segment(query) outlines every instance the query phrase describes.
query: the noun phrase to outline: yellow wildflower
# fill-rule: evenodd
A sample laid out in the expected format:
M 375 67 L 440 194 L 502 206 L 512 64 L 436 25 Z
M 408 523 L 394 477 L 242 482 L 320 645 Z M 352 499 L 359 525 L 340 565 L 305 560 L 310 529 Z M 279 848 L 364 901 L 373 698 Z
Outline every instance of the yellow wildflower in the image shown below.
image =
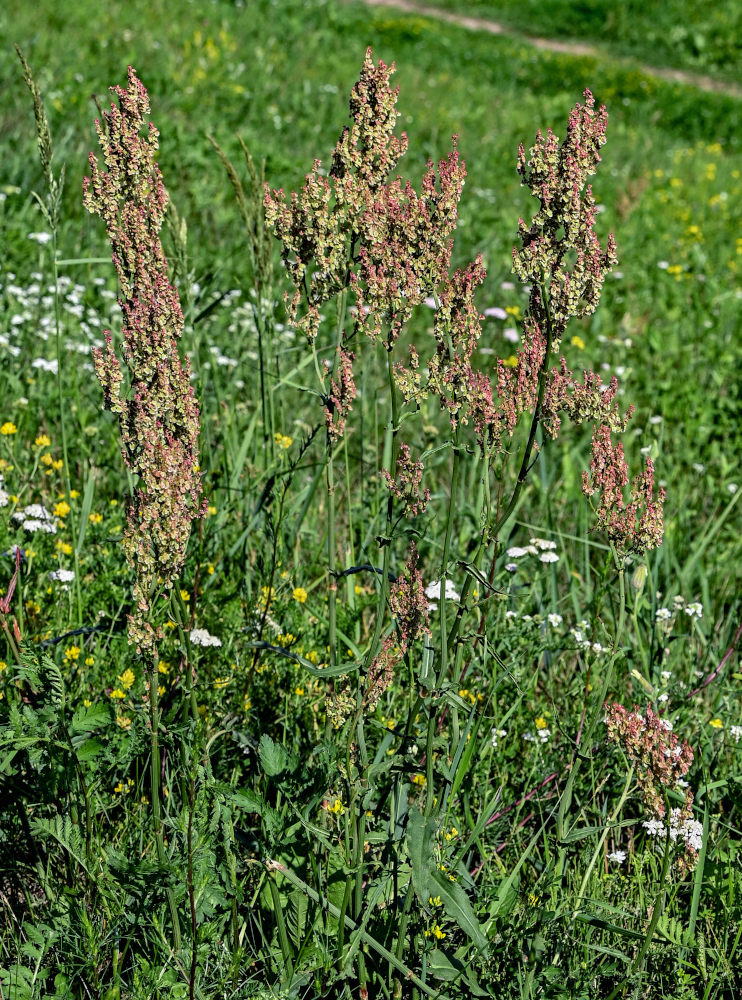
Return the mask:
M 58 517 L 63 518 L 70 512 L 70 508 L 69 504 L 65 501 L 61 501 L 55 505 L 53 513 Z
M 125 691 L 131 688 L 135 680 L 135 676 L 131 668 L 127 668 L 122 675 L 117 677 Z
M 50 439 L 47 434 L 42 434 L 37 436 L 33 444 L 38 447 L 49 447 L 51 443 Z
M 300 603 L 305 603 L 308 595 L 306 590 L 302 587 L 298 587 L 293 590 L 292 596 L 295 600 Z
M 124 699 L 126 695 L 124 691 L 118 688 L 117 688 L 112 691 L 110 695 L 111 699 Z
M 718 718 L 715 718 L 709 721 L 709 725 L 716 729 L 720 729 L 723 728 L 723 724 L 722 720 Z
M 80 647 L 74 645 L 65 650 L 64 657 L 68 662 L 73 661 L 77 661 L 81 652 Z
M 15 424 L 9 421 L 5 421 L 0 427 L 0 434 L 7 436 L 17 433 L 17 428 Z
M 534 724 L 537 730 L 541 730 L 547 728 L 547 723 L 546 718 L 540 717 L 536 719 Z
M 280 433 L 276 433 L 274 436 L 275 443 L 281 448 L 285 450 L 291 446 L 293 440 L 290 436 L 284 435 Z
M 103 515 L 98 512 L 93 512 L 89 514 L 89 522 L 93 524 L 97 524 L 101 523 L 103 519 Z

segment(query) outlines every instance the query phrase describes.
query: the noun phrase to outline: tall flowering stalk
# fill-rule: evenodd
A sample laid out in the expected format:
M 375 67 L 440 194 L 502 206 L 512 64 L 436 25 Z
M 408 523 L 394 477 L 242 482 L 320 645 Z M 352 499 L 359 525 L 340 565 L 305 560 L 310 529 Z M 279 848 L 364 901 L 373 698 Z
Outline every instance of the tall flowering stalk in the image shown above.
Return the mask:
M 84 179 L 84 206 L 104 219 L 121 288 L 120 305 L 124 316 L 122 360 L 114 350 L 110 331 L 105 332 L 106 348 L 93 350 L 95 370 L 104 392 L 104 406 L 119 416 L 123 457 L 129 469 L 138 477 L 138 485 L 128 513 L 123 545 L 126 556 L 135 573 L 135 607 L 129 618 L 129 637 L 139 651 L 154 653 L 162 628 L 151 623 L 151 604 L 159 586 L 168 591 L 182 570 L 193 517 L 199 516 L 202 488 L 198 472 L 199 408 L 191 386 L 189 359 L 180 357 L 177 344 L 183 330 L 183 318 L 177 291 L 168 278 L 167 263 L 159 235 L 169 199 L 155 157 L 158 147 L 158 131 L 151 121 L 144 136 L 142 130 L 150 110 L 148 96 L 134 69 L 129 66 L 127 88 L 111 87 L 120 102 L 104 113 L 105 127 L 96 119 L 96 129 L 107 170 L 102 169 L 94 153 L 90 154 L 91 177 Z
M 90 154 L 91 177 L 84 179 L 84 206 L 104 220 L 112 249 L 112 257 L 120 283 L 124 341 L 121 361 L 114 350 L 110 331 L 105 332 L 106 348 L 94 351 L 95 370 L 104 392 L 104 406 L 119 416 L 124 461 L 139 482 L 128 510 L 123 545 L 126 557 L 134 572 L 134 608 L 129 617 L 129 640 L 151 659 L 149 694 L 152 736 L 151 783 L 153 822 L 160 863 L 165 861 L 160 809 L 160 774 L 157 642 L 162 636 L 162 626 L 152 623 L 154 598 L 171 590 L 183 566 L 193 518 L 199 516 L 202 488 L 198 472 L 199 408 L 190 384 L 190 363 L 178 353 L 178 342 L 184 327 L 178 293 L 168 278 L 167 263 L 159 235 L 169 199 L 156 160 L 158 133 L 152 121 L 141 134 L 150 110 L 148 94 L 130 66 L 127 88 L 111 87 L 119 102 L 104 114 L 105 126 L 96 120 L 96 129 L 107 170 L 102 169 L 94 153 Z M 179 927 L 173 892 L 169 893 L 175 938 L 179 942 Z

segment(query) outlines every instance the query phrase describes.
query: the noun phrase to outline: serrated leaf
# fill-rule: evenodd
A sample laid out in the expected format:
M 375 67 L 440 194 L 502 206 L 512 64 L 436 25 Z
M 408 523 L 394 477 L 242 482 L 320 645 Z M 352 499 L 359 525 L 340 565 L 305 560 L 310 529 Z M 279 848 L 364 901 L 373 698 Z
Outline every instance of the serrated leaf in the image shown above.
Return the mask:
M 90 760 L 103 751 L 104 747 L 103 743 L 98 738 L 86 739 L 79 747 L 76 747 L 76 754 L 80 762 L 85 762 Z
M 284 747 L 280 744 L 275 743 L 271 737 L 267 734 L 263 734 L 260 740 L 259 747 L 259 754 L 261 765 L 265 773 L 269 776 L 274 777 L 279 775 L 285 771 L 288 763 L 288 754 Z
M 111 712 L 108 705 L 97 703 L 87 707 L 83 706 L 77 709 L 73 715 L 70 728 L 73 733 L 78 733 L 89 732 L 106 725 L 111 721 Z

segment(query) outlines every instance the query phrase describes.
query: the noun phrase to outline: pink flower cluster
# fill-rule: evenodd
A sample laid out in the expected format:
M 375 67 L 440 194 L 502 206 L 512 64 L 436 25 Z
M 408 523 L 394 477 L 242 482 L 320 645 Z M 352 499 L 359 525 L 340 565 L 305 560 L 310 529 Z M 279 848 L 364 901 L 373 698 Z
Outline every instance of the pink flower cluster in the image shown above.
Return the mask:
M 638 781 L 646 803 L 656 815 L 661 817 L 665 815 L 664 790 L 674 790 L 687 773 L 694 758 L 693 750 L 686 741 L 680 742 L 671 725 L 647 707 L 645 715 L 641 714 L 637 706 L 630 713 L 619 703 L 606 704 L 605 723 L 607 727 L 609 740 L 620 745 L 636 768 Z
M 375 65 L 368 48 L 359 80 L 352 92 L 350 104 L 351 122 L 336 144 L 329 176 L 323 176 L 321 162 L 316 160 L 301 192 L 292 194 L 288 204 L 282 190 L 265 192 L 266 221 L 283 245 L 282 256 L 296 291 L 288 304 L 290 317 L 312 342 L 318 333 L 321 306 L 344 288 L 352 287 L 356 300 L 356 327 L 376 339 L 385 325 L 387 348 L 391 348 L 414 308 L 435 292 L 448 269 L 459 200 L 466 172 L 455 148 L 436 168 L 429 162 L 419 195 L 409 182 L 387 179 L 407 149 L 407 136 L 395 137 L 397 92 L 388 85 L 394 66 Z M 297 318 L 303 296 L 307 312 Z
M 424 468 L 422 461 L 412 459 L 410 449 L 406 443 L 402 443 L 399 448 L 395 479 L 385 470 L 381 470 L 387 488 L 390 492 L 402 505 L 402 513 L 406 516 L 416 516 L 424 511 L 430 499 L 430 489 L 422 491 L 421 487 Z
M 644 824 L 652 833 L 665 830 L 660 821 L 666 818 L 665 791 L 677 789 L 688 772 L 694 757 L 693 750 L 685 740 L 681 742 L 672 730 L 672 725 L 653 712 L 649 705 L 643 716 L 636 705 L 630 713 L 619 703 L 605 704 L 605 722 L 608 732 L 608 739 L 621 747 L 635 768 L 643 799 L 655 818 Z M 679 858 L 679 867 L 683 870 L 693 867 L 697 858 L 697 840 L 693 837 L 685 835 L 685 828 L 692 824 L 693 793 L 687 788 L 682 808 L 672 810 L 670 831 L 674 841 L 678 839 L 678 831 L 683 832 L 684 857 Z
M 144 136 L 140 133 L 150 110 L 148 94 L 130 66 L 127 89 L 112 87 L 119 100 L 104 114 L 105 126 L 96 120 L 96 129 L 107 170 L 102 169 L 94 153 L 90 154 L 91 177 L 84 179 L 84 206 L 104 220 L 121 289 L 120 305 L 123 313 L 123 363 L 114 351 L 110 331 L 105 332 L 106 348 L 93 350 L 95 370 L 104 392 L 104 406 L 119 416 L 124 461 L 140 481 L 129 511 L 123 544 L 126 557 L 135 570 L 135 610 L 129 617 L 129 637 L 139 650 L 153 650 L 162 631 L 150 623 L 150 603 L 158 586 L 172 587 L 183 565 L 193 517 L 199 516 L 202 491 L 198 470 L 199 408 L 191 387 L 188 359 L 181 359 L 176 346 L 184 325 L 177 292 L 168 278 L 167 265 L 159 235 L 169 199 L 156 160 L 159 134 L 151 121 Z
M 356 395 L 356 388 L 353 375 L 353 362 L 355 358 L 353 353 L 339 347 L 337 352 L 338 361 L 335 375 L 331 379 L 331 390 L 329 395 L 326 399 L 325 414 L 327 432 L 330 439 L 337 441 L 341 438 L 344 432 L 347 419 Z
M 654 489 L 654 467 L 648 456 L 644 472 L 635 477 L 627 502 L 624 495 L 630 477 L 621 442 L 613 443 L 610 426 L 600 425 L 593 430 L 591 473 L 583 472 L 583 493 L 587 496 L 599 495 L 596 511 L 597 527 L 604 531 L 621 552 L 643 553 L 660 545 L 663 537 L 663 509 L 666 491 L 661 486 L 656 496 Z
M 366 708 L 373 709 L 381 696 L 392 681 L 395 668 L 412 644 L 425 634 L 430 634 L 428 603 L 421 575 L 417 567 L 419 555 L 413 542 L 404 572 L 392 586 L 389 599 L 391 611 L 397 622 L 399 637 L 392 634 L 384 639 L 381 650 L 374 660 L 369 670 L 363 702 Z

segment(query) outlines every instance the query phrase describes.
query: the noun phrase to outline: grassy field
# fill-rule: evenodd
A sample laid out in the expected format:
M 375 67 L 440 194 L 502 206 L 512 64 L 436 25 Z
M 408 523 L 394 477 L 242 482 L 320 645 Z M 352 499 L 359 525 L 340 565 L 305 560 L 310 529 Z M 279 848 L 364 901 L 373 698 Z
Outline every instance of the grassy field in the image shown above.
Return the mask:
M 288 997 L 730 997 L 742 988 L 740 619 L 742 599 L 740 376 L 742 101 L 661 81 L 615 61 L 543 53 L 517 38 L 484 36 L 423 17 L 332 0 L 231 2 L 142 3 L 23 6 L 14 0 L 0 8 L 0 499 L 0 592 L 11 593 L 17 545 L 24 551 L 0 649 L 0 986 L 3 998 Z M 480 252 L 488 272 L 475 300 L 485 319 L 473 360 L 484 371 L 516 361 L 528 296 L 511 271 L 519 217 L 530 221 L 536 206 L 516 172 L 517 150 L 549 127 L 562 139 L 569 111 L 588 86 L 608 110 L 608 140 L 593 185 L 600 242 L 614 232 L 620 263 L 608 274 L 597 312 L 570 325 L 561 347 L 571 368 L 617 377 L 620 408 L 636 407 L 622 441 L 633 476 L 649 454 L 666 494 L 664 544 L 619 570 L 580 486 L 590 459 L 590 428 L 569 426 L 542 447 L 511 517 L 480 547 L 489 491 L 505 506 L 529 431 L 525 416 L 505 457 L 485 476 L 470 427 L 455 435 L 437 401 L 391 411 L 384 348 L 355 339 L 357 395 L 344 439 L 328 451 L 322 403 L 338 332 L 352 325 L 345 298 L 326 308 L 315 353 L 286 319 L 278 242 L 259 268 L 213 136 L 249 187 L 238 135 L 273 188 L 298 190 L 316 157 L 329 164 L 368 45 L 377 59 L 397 63 L 400 121 L 410 146 L 398 170 L 418 188 L 427 163 L 447 156 L 454 132 L 467 169 L 451 266 L 464 266 Z M 163 238 L 185 315 L 184 340 L 201 409 L 200 471 L 208 513 L 196 523 L 172 601 L 161 603 L 159 750 L 154 751 L 146 661 L 125 640 L 133 576 L 121 553 L 127 500 L 136 484 L 121 459 L 118 421 L 106 411 L 89 353 L 108 327 L 120 338 L 119 292 L 103 222 L 82 208 L 82 182 L 108 85 L 124 85 L 129 63 L 147 88 L 160 138 L 159 164 L 172 202 Z M 640 8 L 467 4 L 467 11 L 507 21 L 520 31 L 599 42 L 619 55 L 735 78 L 739 64 L 734 4 L 697 12 L 671 3 L 647 26 Z M 692 870 L 672 868 L 661 837 L 650 835 L 636 768 L 606 737 L 600 694 L 631 709 L 651 705 L 695 751 L 688 778 L 704 845 Z M 430 640 L 405 656 L 376 706 L 353 718 L 361 679 L 393 625 L 385 579 L 401 575 L 413 539 L 425 585 L 447 577 L 470 600 L 454 645 L 445 650 L 457 602 L 438 607 Z M 32 191 L 48 206 L 31 102 L 12 43 L 22 47 L 43 94 L 54 143 L 53 173 L 66 169 L 57 228 L 49 226 Z M 392 526 L 384 479 L 401 437 L 424 462 L 429 510 Z M 433 312 L 416 308 L 401 343 L 428 350 Z M 43 504 L 56 531 L 23 531 L 17 512 Z M 194 646 L 194 627 L 219 638 L 220 646 Z M 161 795 L 163 825 L 158 835 L 151 802 Z
M 597 44 L 609 55 L 620 55 L 644 61 L 650 65 L 707 73 L 734 82 L 738 81 L 742 54 L 739 40 L 740 12 L 737 3 L 725 2 L 713 6 L 680 0 L 652 5 L 635 2 L 612 4 L 598 0 L 580 4 L 567 3 L 561 0 L 492 3 L 488 0 L 433 0 L 432 6 L 498 22 L 514 31 L 533 36 Z

